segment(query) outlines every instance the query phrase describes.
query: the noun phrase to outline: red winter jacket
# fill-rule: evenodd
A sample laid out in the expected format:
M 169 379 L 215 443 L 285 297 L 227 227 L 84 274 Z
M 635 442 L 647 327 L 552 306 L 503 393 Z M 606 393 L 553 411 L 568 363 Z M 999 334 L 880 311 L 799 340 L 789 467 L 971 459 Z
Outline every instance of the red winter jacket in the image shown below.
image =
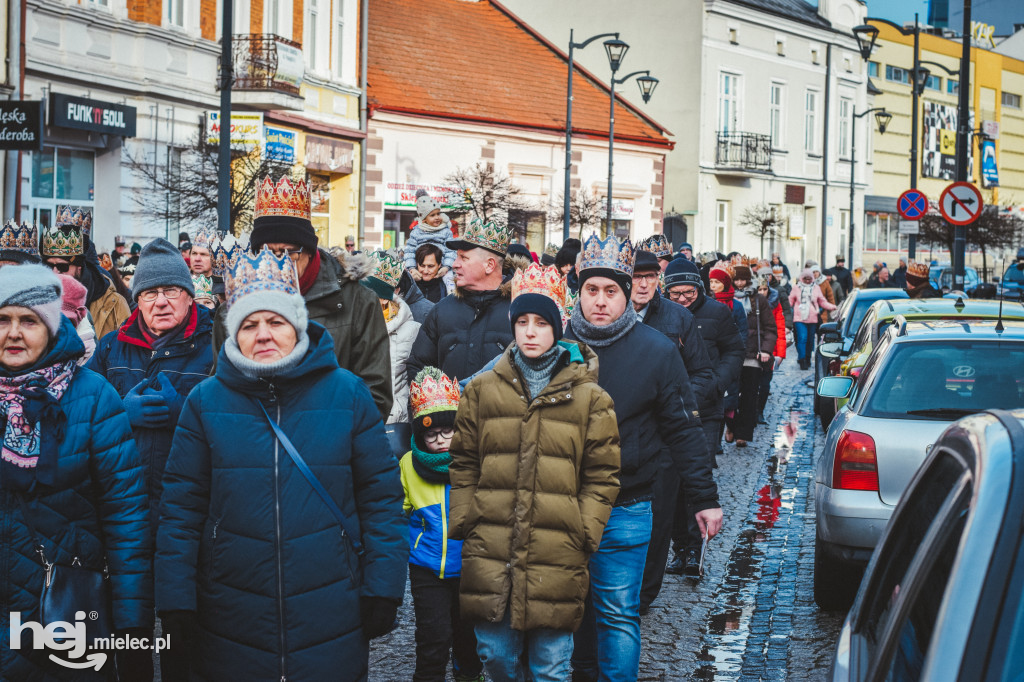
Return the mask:
M 786 356 L 787 341 L 786 332 L 785 319 L 781 304 L 777 303 L 773 308 L 773 312 L 778 332 L 774 354 L 775 357 L 784 359 Z

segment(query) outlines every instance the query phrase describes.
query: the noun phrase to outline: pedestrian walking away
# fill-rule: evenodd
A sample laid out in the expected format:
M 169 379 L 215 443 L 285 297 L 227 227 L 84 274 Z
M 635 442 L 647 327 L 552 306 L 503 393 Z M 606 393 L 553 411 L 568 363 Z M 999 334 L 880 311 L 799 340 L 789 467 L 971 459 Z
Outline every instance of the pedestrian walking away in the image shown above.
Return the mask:
M 806 268 L 801 274 L 796 286 L 790 296 L 790 302 L 794 310 L 795 343 L 797 348 L 800 368 L 804 370 L 809 369 L 813 361 L 814 345 L 820 309 L 835 310 L 835 306 L 830 303 L 822 293 L 811 270 Z
M 157 539 L 156 603 L 165 631 L 181 645 L 168 652 L 178 673 L 211 680 L 302 679 L 365 680 L 368 670 L 368 640 L 390 631 L 403 596 L 408 558 L 398 461 L 390 455 L 380 414 L 365 382 L 338 366 L 334 343 L 324 327 L 310 320 L 293 260 L 264 248 L 257 255 L 241 255 L 229 278 L 227 332 L 214 376 L 197 386 L 186 399 L 166 470 Z
M 589 562 L 593 573 L 595 557 L 618 491 L 619 435 L 611 398 L 596 382 L 597 355 L 584 344 L 562 340 L 564 282 L 558 270 L 532 264 L 513 277 L 513 295 L 509 318 L 515 339 L 494 368 L 469 382 L 459 407 L 451 453 L 451 538 L 462 540 L 461 616 L 476 622 L 477 648 L 489 677 L 496 682 L 519 682 L 526 666 L 533 682 L 555 682 L 569 679 L 573 634 L 583 621 Z
M 632 283 L 633 248 L 628 239 L 620 242 L 612 236 L 603 241 L 591 235 L 584 246 L 579 269 L 580 297 L 567 328 L 566 337 L 585 343 L 597 354 L 601 369 L 597 383 L 613 398 L 621 445 L 620 490 L 597 551 L 590 558 L 591 585 L 583 624 L 576 634 L 573 661 L 574 678 L 582 680 L 636 680 L 641 647 L 639 621 L 641 584 L 652 528 L 651 502 L 663 447 L 671 451 L 702 533 L 716 535 L 722 521 L 707 448 L 688 449 L 685 434 L 699 420 L 692 392 L 683 389 L 690 384 L 676 345 L 661 333 L 639 322 L 629 300 Z
M 745 308 L 748 332 L 745 358 L 741 370 L 738 403 L 734 416 L 726 419 L 726 442 L 736 442 L 737 447 L 744 447 L 752 440 L 757 423 L 758 398 L 763 367 L 771 361 L 777 338 L 776 323 L 767 300 L 759 294 L 752 281 L 752 273 L 748 266 L 741 265 L 734 268 L 735 303 Z

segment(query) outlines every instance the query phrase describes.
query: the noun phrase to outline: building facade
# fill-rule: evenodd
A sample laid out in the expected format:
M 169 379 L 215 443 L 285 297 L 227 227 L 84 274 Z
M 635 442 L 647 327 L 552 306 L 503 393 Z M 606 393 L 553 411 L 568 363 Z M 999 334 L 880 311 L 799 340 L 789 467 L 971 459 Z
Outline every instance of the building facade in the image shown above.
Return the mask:
M 415 192 L 422 188 L 438 198 L 448 189 L 446 179 L 454 172 L 481 164 L 510 179 L 519 188 L 526 207 L 509 216 L 533 250 L 541 253 L 546 243 L 562 243 L 562 224 L 551 217 L 560 209 L 565 174 L 565 121 L 567 56 L 499 3 L 483 0 L 467 3 L 461 0 L 371 0 L 369 22 L 369 120 L 367 146 L 366 234 L 368 243 L 403 246 L 415 216 Z M 612 228 L 618 236 L 645 237 L 660 229 L 662 216 L 664 157 L 673 145 L 664 129 L 627 100 L 616 99 Z M 603 202 L 607 196 L 609 93 L 593 75 L 579 69 L 575 74 L 571 186 Z M 422 36 L 441 35 L 455 27 L 451 45 L 441 55 L 424 49 Z
M 913 35 L 905 35 L 890 22 L 871 20 L 880 31 L 868 68 L 880 92 L 874 102 L 894 115 L 885 135 L 874 133 L 875 161 L 874 185 L 865 205 L 863 243 L 866 259 L 889 261 L 907 253 L 907 236 L 898 234 L 897 196 L 910 187 L 909 149 L 915 134 L 918 141 L 918 189 L 928 196 L 934 212 L 943 189 L 956 179 L 955 152 L 958 122 L 959 64 L 962 48 L 960 40 L 924 32 L 920 36 L 920 59 L 930 72 L 919 100 L 919 127 L 916 133 L 911 130 L 912 108 L 911 71 L 913 67 Z M 984 202 L 1024 216 L 1024 62 L 988 49 L 971 48 L 971 167 L 970 180 L 981 188 Z M 946 249 L 922 244 L 918 249 L 920 256 L 936 260 L 950 260 Z M 968 259 L 980 263 L 980 255 Z

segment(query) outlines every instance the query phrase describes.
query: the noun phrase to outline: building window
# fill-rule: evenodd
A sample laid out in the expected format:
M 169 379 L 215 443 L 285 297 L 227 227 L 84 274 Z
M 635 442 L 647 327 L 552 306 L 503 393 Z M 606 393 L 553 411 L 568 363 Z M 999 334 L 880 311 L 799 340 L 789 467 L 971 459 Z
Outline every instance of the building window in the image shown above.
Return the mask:
M 869 77 L 878 77 L 879 73 L 879 63 L 874 61 L 868 61 L 868 73 Z
M 953 95 L 958 95 L 959 89 L 959 84 L 957 80 L 947 79 L 947 93 Z
M 774 149 L 782 149 L 784 145 L 783 133 L 784 129 L 783 116 L 784 84 L 779 83 L 772 83 L 770 87 L 770 133 L 772 140 L 772 145 Z
M 334 20 L 333 33 L 334 47 L 333 51 L 334 57 L 334 71 L 337 76 L 341 77 L 344 60 L 344 38 L 343 40 L 345 23 L 344 4 L 344 0 L 333 0 L 334 8 Z
M 318 56 L 319 8 L 319 0 L 307 0 L 308 4 L 308 15 L 306 28 L 307 34 L 303 51 L 307 56 L 309 68 L 315 72 L 318 68 L 319 64 Z
M 910 81 L 909 71 L 905 69 L 889 65 L 886 65 L 886 80 L 909 85 Z
M 850 155 L 852 112 L 853 102 L 848 98 L 840 98 L 839 109 L 839 157 L 848 159 Z
M 184 27 L 185 23 L 185 0 L 167 0 L 165 5 L 167 13 L 166 20 L 169 25 L 180 27 Z
M 812 90 L 807 90 L 805 96 L 805 139 L 804 144 L 806 152 L 813 153 L 817 152 L 817 117 L 819 92 Z
M 819 50 L 816 48 L 811 48 L 811 60 L 813 64 L 819 64 Z
M 898 218 L 893 214 L 885 213 L 867 212 L 865 216 L 864 249 L 868 250 L 889 251 L 900 251 L 903 247 L 903 239 L 898 230 Z
M 732 44 L 738 44 L 738 30 L 735 28 L 728 28 L 728 34 L 729 42 Z
M 45 147 L 42 152 L 32 153 L 32 197 L 61 200 L 93 201 L 95 154 L 91 152 L 61 148 Z
M 722 72 L 720 76 L 718 130 L 724 133 L 739 131 L 740 87 L 740 76 Z
M 1011 108 L 1020 109 L 1022 101 L 1021 95 L 1004 92 L 1002 92 L 1001 97 L 1002 105 Z
M 785 56 L 785 42 L 782 40 L 776 40 L 776 51 L 779 56 Z
M 716 201 L 716 249 L 720 252 L 726 252 L 726 239 L 728 231 L 729 209 L 729 201 Z
M 941 91 L 941 77 L 934 75 L 929 75 L 926 80 L 925 87 L 926 89 L 930 89 L 936 91 Z

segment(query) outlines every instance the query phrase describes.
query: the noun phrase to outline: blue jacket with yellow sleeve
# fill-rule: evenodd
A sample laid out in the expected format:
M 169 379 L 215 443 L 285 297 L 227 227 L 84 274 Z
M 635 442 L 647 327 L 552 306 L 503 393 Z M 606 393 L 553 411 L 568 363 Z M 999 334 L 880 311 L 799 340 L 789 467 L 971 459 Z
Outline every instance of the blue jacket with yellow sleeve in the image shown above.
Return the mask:
M 400 462 L 401 478 L 405 494 L 404 509 L 409 519 L 409 531 L 410 563 L 431 570 L 441 579 L 460 577 L 462 542 L 448 539 L 448 529 L 450 482 L 430 482 L 419 471 L 411 450 L 403 456 Z

